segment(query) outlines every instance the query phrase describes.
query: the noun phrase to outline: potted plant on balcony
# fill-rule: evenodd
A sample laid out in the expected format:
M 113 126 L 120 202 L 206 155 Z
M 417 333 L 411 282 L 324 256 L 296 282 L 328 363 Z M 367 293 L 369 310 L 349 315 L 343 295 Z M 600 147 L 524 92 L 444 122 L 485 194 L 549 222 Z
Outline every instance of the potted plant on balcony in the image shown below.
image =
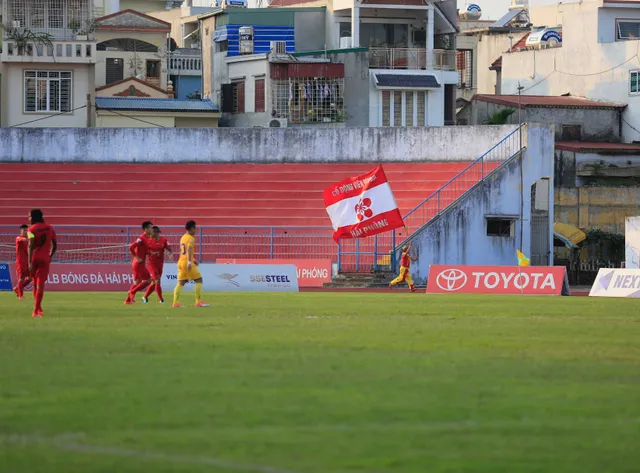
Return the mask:
M 32 56 L 34 47 L 42 46 L 47 48 L 49 55 L 53 55 L 53 35 L 46 33 L 35 33 L 27 28 L 14 27 L 11 23 L 4 26 L 5 33 L 5 37 L 8 43 L 12 42 L 19 56 Z
M 80 41 L 87 41 L 92 37 L 97 25 L 96 24 L 95 20 L 87 20 L 83 27 L 81 22 L 77 18 L 72 18 L 69 22 L 68 27 L 73 33 L 75 40 Z

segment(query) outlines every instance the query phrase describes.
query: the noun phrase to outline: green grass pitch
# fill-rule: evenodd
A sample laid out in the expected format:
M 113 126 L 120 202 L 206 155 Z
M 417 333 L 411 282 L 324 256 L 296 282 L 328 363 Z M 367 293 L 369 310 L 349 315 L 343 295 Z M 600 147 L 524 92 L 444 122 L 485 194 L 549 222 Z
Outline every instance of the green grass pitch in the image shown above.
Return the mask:
M 640 305 L 634 300 L 349 293 L 251 294 L 207 294 L 210 309 L 176 309 L 158 304 L 123 306 L 123 294 L 46 294 L 44 319 L 31 320 L 31 300 L 19 302 L 8 293 L 0 293 L 0 471 L 7 473 L 261 472 L 266 473 L 470 473 L 605 473 L 639 472 L 640 466 Z M 192 306 L 190 293 L 182 298 Z

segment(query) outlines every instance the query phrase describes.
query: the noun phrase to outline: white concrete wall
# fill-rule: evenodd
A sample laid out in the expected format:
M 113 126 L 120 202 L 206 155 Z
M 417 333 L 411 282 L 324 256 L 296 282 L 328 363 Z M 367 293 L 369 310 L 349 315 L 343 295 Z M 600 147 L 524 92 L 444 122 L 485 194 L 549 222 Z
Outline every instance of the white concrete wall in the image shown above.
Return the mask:
M 56 63 L 46 64 L 35 64 L 5 63 L 5 73 L 2 77 L 6 93 L 2 98 L 2 107 L 6 115 L 6 120 L 1 125 L 6 126 L 14 126 L 51 115 L 51 118 L 24 125 L 26 127 L 85 127 L 87 123 L 87 112 L 84 107 L 68 114 L 59 115 L 49 112 L 24 112 L 24 70 L 72 71 L 72 88 L 73 92 L 71 108 L 73 109 L 87 104 L 87 94 L 94 94 L 95 65 L 60 64 Z
M 32 129 L 6 128 L 0 129 L 0 161 L 9 162 L 212 162 L 389 162 L 452 161 L 470 161 L 478 158 L 515 129 L 512 125 L 500 126 L 401 128 L 291 128 L 285 129 L 251 128 L 185 129 L 175 128 L 115 129 L 111 128 L 54 130 L 46 128 Z M 506 152 L 516 152 L 517 140 L 509 140 L 514 149 Z
M 457 84 L 457 72 L 451 71 L 400 70 L 376 69 L 369 69 L 369 126 L 376 127 L 382 126 L 379 109 L 381 105 L 381 91 L 376 87 L 375 83 L 374 74 L 416 75 L 434 75 L 441 85 L 439 89 L 432 89 L 428 90 L 426 111 L 425 115 L 427 119 L 427 126 L 444 126 L 444 104 L 445 97 L 444 84 Z
M 640 217 L 627 217 L 625 223 L 625 250 L 626 268 L 640 269 Z
M 244 80 L 245 86 L 245 113 L 255 113 L 255 78 L 261 78 L 265 79 L 265 107 L 270 106 L 269 89 L 269 83 L 267 85 L 269 64 L 265 55 L 256 55 L 256 57 L 251 59 L 242 58 L 240 59 L 227 59 L 229 73 L 228 74 L 230 81 L 239 80 Z
M 518 83 L 525 87 L 524 94 L 537 95 L 560 95 L 568 93 L 598 100 L 611 101 L 628 104 L 622 118 L 634 127 L 640 130 L 640 94 L 630 94 L 629 89 L 629 71 L 640 69 L 640 61 L 637 56 L 640 41 L 628 41 L 599 43 L 599 24 L 597 3 L 585 2 L 584 4 L 564 5 L 563 44 L 561 48 L 513 53 L 503 55 L 502 94 L 517 94 Z M 623 123 L 623 140 L 629 142 L 640 139 L 640 133 Z
M 477 72 L 477 94 L 495 94 L 496 90 L 496 80 L 497 76 L 496 72 L 489 69 L 492 63 L 501 56 L 504 52 L 509 50 L 510 42 L 508 36 L 512 35 L 514 44 L 525 34 L 523 33 L 507 33 L 496 35 L 486 35 L 482 37 L 478 44 L 476 68 Z

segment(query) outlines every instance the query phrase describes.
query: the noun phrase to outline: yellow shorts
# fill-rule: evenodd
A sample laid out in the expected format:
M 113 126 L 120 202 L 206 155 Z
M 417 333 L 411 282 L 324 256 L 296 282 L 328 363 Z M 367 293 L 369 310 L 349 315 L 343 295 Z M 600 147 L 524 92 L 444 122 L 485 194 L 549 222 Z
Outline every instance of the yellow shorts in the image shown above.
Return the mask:
M 202 277 L 200 272 L 198 268 L 195 264 L 192 264 L 191 271 L 187 269 L 188 261 L 179 261 L 178 264 L 178 281 L 188 281 L 200 279 Z

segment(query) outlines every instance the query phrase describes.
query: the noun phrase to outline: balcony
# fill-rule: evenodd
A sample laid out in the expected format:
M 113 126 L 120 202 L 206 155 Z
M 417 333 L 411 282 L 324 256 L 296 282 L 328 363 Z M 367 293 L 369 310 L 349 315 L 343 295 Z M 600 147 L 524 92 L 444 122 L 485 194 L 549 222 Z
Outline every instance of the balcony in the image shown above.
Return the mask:
M 372 69 L 394 69 L 398 70 L 417 69 L 426 69 L 426 49 L 422 48 L 369 48 L 369 67 Z M 439 50 L 437 49 L 433 51 L 433 64 L 431 69 L 435 70 L 452 71 L 456 70 L 456 50 Z
M 169 58 L 169 74 L 179 76 L 202 76 L 202 63 L 201 56 L 193 54 L 183 55 L 172 54 Z
M 2 47 L 2 52 L 0 59 L 4 62 L 38 63 L 91 64 L 96 62 L 96 45 L 95 41 L 52 41 L 49 45 L 33 43 L 29 43 L 20 45 L 16 42 L 11 40 L 4 40 Z

